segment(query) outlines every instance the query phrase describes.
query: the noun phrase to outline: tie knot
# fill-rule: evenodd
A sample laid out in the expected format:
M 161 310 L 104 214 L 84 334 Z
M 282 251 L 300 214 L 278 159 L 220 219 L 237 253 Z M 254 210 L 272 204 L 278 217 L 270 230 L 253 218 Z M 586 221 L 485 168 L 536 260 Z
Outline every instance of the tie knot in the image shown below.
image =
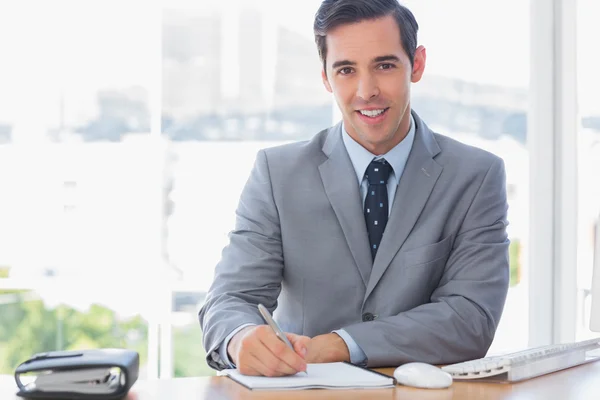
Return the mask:
M 368 165 L 367 170 L 365 175 L 370 185 L 387 184 L 388 179 L 391 172 L 392 168 L 384 158 L 379 160 L 374 160 Z

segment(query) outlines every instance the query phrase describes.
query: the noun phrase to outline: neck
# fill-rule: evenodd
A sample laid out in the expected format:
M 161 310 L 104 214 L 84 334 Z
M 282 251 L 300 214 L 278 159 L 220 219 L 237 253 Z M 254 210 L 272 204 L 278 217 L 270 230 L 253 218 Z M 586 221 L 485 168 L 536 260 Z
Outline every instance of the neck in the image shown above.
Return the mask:
M 400 122 L 398 128 L 390 140 L 383 143 L 364 143 L 352 135 L 353 139 L 374 155 L 379 156 L 383 155 L 387 153 L 405 139 L 408 134 L 410 128 L 411 120 L 411 114 L 409 109 L 404 118 Z

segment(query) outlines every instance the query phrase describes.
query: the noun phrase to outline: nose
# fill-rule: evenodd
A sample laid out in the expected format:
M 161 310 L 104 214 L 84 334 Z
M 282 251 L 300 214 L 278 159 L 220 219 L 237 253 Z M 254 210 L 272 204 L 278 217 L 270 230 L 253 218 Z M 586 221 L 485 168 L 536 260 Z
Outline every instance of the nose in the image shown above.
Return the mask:
M 370 74 L 363 74 L 360 78 L 358 83 L 357 92 L 357 96 L 363 100 L 368 101 L 375 97 L 380 93 L 377 80 Z

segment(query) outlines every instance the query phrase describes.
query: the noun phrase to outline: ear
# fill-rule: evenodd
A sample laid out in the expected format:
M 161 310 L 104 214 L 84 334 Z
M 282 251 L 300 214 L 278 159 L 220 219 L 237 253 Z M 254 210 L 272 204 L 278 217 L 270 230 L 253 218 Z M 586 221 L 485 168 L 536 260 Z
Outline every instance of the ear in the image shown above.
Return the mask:
M 323 83 L 327 91 L 331 93 L 333 92 L 330 84 L 325 70 L 323 69 L 322 68 L 321 74 Z
M 412 72 L 411 77 L 411 82 L 415 83 L 419 82 L 424 72 L 425 67 L 426 63 L 426 51 L 425 47 L 421 45 L 416 49 L 414 59 L 414 63 Z

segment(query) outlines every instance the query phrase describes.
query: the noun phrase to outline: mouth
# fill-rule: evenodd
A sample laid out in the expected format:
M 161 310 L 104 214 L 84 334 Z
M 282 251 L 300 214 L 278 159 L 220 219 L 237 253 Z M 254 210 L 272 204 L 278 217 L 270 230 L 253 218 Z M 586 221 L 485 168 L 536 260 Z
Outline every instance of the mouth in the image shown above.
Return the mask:
M 378 124 L 384 120 L 390 107 L 385 108 L 366 110 L 356 110 L 357 114 L 362 121 L 368 124 Z

